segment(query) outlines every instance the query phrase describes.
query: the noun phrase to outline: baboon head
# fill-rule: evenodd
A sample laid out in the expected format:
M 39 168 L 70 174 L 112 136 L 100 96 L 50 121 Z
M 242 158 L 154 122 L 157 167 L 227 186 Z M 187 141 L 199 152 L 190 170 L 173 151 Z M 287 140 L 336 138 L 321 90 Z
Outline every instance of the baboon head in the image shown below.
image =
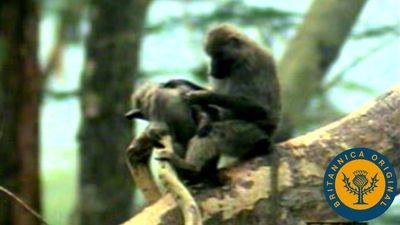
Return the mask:
M 250 67 L 256 59 L 256 55 L 259 48 L 257 44 L 251 40 L 232 25 L 223 24 L 211 29 L 208 33 L 205 43 L 205 51 L 211 58 L 210 75 L 217 79 L 222 79 L 232 75 L 235 70 Z

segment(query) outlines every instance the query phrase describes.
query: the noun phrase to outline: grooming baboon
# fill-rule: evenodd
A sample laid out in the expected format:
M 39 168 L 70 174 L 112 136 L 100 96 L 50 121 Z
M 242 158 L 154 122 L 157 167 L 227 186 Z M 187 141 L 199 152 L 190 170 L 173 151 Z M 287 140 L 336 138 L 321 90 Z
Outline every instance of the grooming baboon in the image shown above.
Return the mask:
M 134 108 L 125 115 L 129 119 L 137 118 L 147 120 L 151 122 L 144 135 L 148 137 L 152 144 L 157 145 L 157 139 L 164 134 L 168 134 L 172 136 L 174 147 L 174 151 L 179 157 L 184 157 L 186 150 L 188 141 L 197 133 L 205 132 L 209 120 L 216 120 L 216 110 L 211 107 L 191 106 L 188 101 L 183 95 L 189 91 L 199 90 L 201 88 L 193 84 L 180 84 L 172 88 L 164 84 L 146 84 L 139 88 L 132 97 Z
M 192 224 L 190 221 L 197 221 L 193 224 L 201 224 L 201 216 L 199 208 L 190 193 L 177 176 L 176 171 L 168 162 L 159 162 L 154 165 L 154 178 L 150 172 L 150 164 L 149 160 L 150 156 L 153 152 L 154 147 L 161 148 L 154 152 L 157 159 L 161 160 L 167 156 L 170 160 L 172 164 L 182 165 L 180 169 L 185 169 L 185 171 L 192 171 L 196 169 L 191 165 L 182 162 L 187 148 L 187 144 L 190 138 L 194 136 L 196 132 L 201 134 L 206 128 L 207 121 L 213 119 L 213 110 L 209 107 L 191 106 L 183 94 L 191 90 L 198 90 L 196 86 L 183 84 L 173 88 L 168 87 L 163 84 L 147 84 L 138 89 L 133 96 L 133 101 L 134 109 L 127 113 L 126 117 L 130 119 L 136 118 L 149 120 L 149 125 L 131 144 L 128 149 L 128 166 L 134 180 L 137 185 L 142 191 L 145 197 L 149 203 L 153 203 L 166 191 L 172 194 L 180 207 L 186 223 Z M 160 141 L 163 137 L 169 135 L 163 144 Z M 192 212 L 188 213 L 187 207 L 191 208 Z M 205 124 L 204 128 L 201 124 Z
M 268 152 L 271 138 L 278 125 L 280 114 L 280 89 L 274 62 L 269 52 L 241 33 L 231 25 L 221 25 L 210 30 L 206 39 L 205 50 L 211 59 L 210 72 L 209 76 L 211 84 L 211 90 L 192 91 L 186 94 L 187 99 L 193 104 L 212 106 L 217 106 L 219 111 L 219 121 L 212 122 L 211 128 L 208 134 L 201 136 L 197 135 L 190 140 L 184 162 L 195 166 L 196 170 L 213 174 L 209 171 L 217 168 L 216 163 L 220 155 L 226 155 L 238 158 L 246 158 Z M 189 82 L 182 80 L 172 80 L 166 84 L 171 87 L 177 86 Z
M 138 174 L 139 170 L 144 172 L 150 175 L 148 161 L 154 147 L 163 148 L 158 140 L 165 135 L 170 135 L 172 140 L 173 153 L 165 151 L 159 151 L 158 159 L 164 159 L 168 158 L 174 165 L 179 165 L 179 169 L 183 169 L 189 171 L 193 171 L 197 169 L 192 165 L 184 162 L 188 141 L 197 133 L 199 137 L 203 133 L 208 133 L 209 125 L 211 120 L 217 120 L 217 110 L 208 106 L 193 105 L 193 107 L 184 96 L 187 92 L 203 89 L 197 85 L 186 83 L 177 84 L 172 87 L 166 84 L 149 84 L 143 85 L 136 90 L 132 97 L 133 103 L 133 109 L 125 115 L 129 119 L 144 119 L 149 121 L 149 125 L 130 145 L 127 153 L 130 163 L 136 167 L 129 167 L 137 183 L 140 180 Z M 137 184 L 147 189 L 146 187 L 154 187 L 154 185 L 142 184 Z M 144 167 L 148 168 L 146 172 Z M 141 180 L 144 180 L 142 175 Z M 148 179 L 153 179 L 149 176 Z

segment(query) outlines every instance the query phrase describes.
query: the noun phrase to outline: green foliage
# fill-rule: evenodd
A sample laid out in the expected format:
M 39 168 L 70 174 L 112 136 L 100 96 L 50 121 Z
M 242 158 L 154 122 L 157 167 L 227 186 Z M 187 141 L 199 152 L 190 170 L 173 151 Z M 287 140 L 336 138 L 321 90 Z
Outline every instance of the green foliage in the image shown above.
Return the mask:
M 361 83 L 352 81 L 347 81 L 347 80 L 341 82 L 338 87 L 345 88 L 343 89 L 349 90 L 355 92 L 360 92 L 373 96 L 377 95 L 379 93 L 373 88 L 368 86 Z
M 232 23 L 244 27 L 249 27 L 256 28 L 259 32 L 262 39 L 268 46 L 272 45 L 274 37 L 288 36 L 288 32 L 293 30 L 298 21 L 302 18 L 302 14 L 292 12 L 270 7 L 260 7 L 250 6 L 246 4 L 241 0 L 230 0 L 228 1 L 215 1 L 215 9 L 207 12 L 190 12 L 190 16 L 186 13 L 165 19 L 164 21 L 154 24 L 147 24 L 146 29 L 147 34 L 156 34 L 160 32 L 167 31 L 179 27 L 183 27 L 189 24 L 190 34 L 191 36 L 199 35 L 203 36 L 205 31 L 210 25 L 220 23 Z M 207 65 L 202 60 L 196 67 L 189 69 L 185 73 L 190 73 L 197 79 L 201 81 L 207 81 Z M 156 71 L 146 71 L 146 77 L 171 73 L 166 71 L 158 71 L 154 73 Z M 181 3 L 186 5 L 187 7 L 195 3 L 184 1 Z
M 371 38 L 382 38 L 382 36 L 388 35 L 392 35 L 399 36 L 400 34 L 400 26 L 397 24 L 393 25 L 390 25 L 378 27 L 371 28 L 352 35 L 352 39 L 357 40 Z
M 295 24 L 295 19 L 302 18 L 300 14 L 269 7 L 268 8 L 264 8 L 248 6 L 241 1 L 233 0 L 232 1 L 218 2 L 215 10 L 205 14 L 190 15 L 190 17 L 183 18 L 184 15 L 173 17 L 160 23 L 147 26 L 147 32 L 152 33 L 159 32 L 165 29 L 170 29 L 177 26 L 182 25 L 185 23 L 190 23 L 192 27 L 198 31 L 205 30 L 210 24 L 217 23 L 228 22 L 243 26 L 254 25 L 252 26 L 267 27 L 272 32 L 284 32 L 292 28 Z
M 358 91 L 360 91 L 364 93 L 373 95 L 377 93 L 373 89 L 361 84 L 353 82 L 345 81 L 345 77 L 347 73 L 348 74 L 350 70 L 354 68 L 361 63 L 393 42 L 397 40 L 397 37 L 388 41 L 386 40 L 382 42 L 377 46 L 371 49 L 357 57 L 340 71 L 339 73 L 335 75 L 333 79 L 325 84 L 324 84 L 322 89 L 326 92 L 330 90 L 335 87 L 340 86 L 349 90 Z

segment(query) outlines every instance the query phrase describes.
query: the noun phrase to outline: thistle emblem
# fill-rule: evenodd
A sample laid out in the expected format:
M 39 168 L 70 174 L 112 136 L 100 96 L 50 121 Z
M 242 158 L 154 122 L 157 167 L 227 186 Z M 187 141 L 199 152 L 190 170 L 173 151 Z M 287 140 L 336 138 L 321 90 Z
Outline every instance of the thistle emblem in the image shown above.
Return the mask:
M 342 173 L 344 177 L 342 181 L 345 183 L 345 187 L 350 194 L 358 195 L 357 196 L 357 202 L 353 203 L 354 204 L 369 204 L 365 202 L 364 201 L 364 195 L 373 192 L 376 187 L 379 187 L 375 184 L 378 182 L 377 175 L 376 173 L 374 177 L 371 177 L 371 181 L 369 187 L 365 188 L 369 181 L 368 182 L 367 176 L 368 172 L 364 170 L 357 170 L 353 172 L 354 176 L 352 180 L 353 185 L 357 187 L 353 187 L 348 177 L 343 173 Z

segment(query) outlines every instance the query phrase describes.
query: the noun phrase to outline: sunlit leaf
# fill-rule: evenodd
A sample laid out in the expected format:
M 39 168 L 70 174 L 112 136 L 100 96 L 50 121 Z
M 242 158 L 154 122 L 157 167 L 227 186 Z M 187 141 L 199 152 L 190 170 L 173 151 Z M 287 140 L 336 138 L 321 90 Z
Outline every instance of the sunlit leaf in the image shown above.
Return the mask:
M 375 89 L 368 86 L 364 84 L 352 81 L 343 81 L 339 83 L 339 86 L 344 89 L 353 91 L 360 92 L 370 95 L 376 95 L 379 93 Z
M 390 25 L 378 27 L 367 29 L 363 31 L 352 35 L 352 38 L 357 40 L 360 39 L 371 38 L 375 38 L 380 37 L 386 35 L 394 35 L 399 36 L 400 34 L 400 26 L 396 24 L 397 25 Z

